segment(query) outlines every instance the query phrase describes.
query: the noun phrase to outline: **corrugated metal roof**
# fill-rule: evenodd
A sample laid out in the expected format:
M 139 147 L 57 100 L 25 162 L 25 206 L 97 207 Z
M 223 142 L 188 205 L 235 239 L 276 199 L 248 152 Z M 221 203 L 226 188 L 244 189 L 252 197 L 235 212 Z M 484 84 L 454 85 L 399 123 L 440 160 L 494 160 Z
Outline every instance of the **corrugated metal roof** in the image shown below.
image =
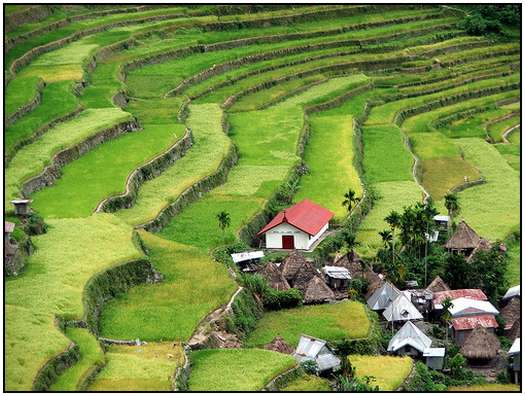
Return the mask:
M 299 343 L 294 354 L 315 359 L 318 354 L 322 348 L 326 345 L 326 341 L 322 340 L 312 337 L 305 336 L 301 336 Z
M 445 348 L 428 348 L 423 352 L 423 356 L 426 357 L 444 357 L 445 355 Z
M 485 315 L 469 316 L 465 317 L 455 318 L 451 320 L 451 325 L 456 331 L 465 330 L 469 330 L 473 329 L 477 327 L 493 328 L 497 328 L 498 326 L 497 322 L 494 315 L 487 314 Z
M 373 310 L 382 310 L 387 308 L 399 295 L 401 293 L 395 286 L 388 282 L 386 282 L 373 293 L 367 301 L 369 308 Z
M 340 367 L 341 361 L 338 357 L 332 354 L 322 354 L 317 357 L 316 362 L 318 366 L 320 372 L 328 370 L 336 370 Z
M 264 252 L 262 251 L 254 251 L 250 252 L 243 252 L 230 254 L 234 262 L 237 263 L 253 259 L 258 259 L 264 257 Z
M 449 220 L 449 216 L 447 215 L 437 215 L 432 218 L 436 221 L 443 222 L 448 222 Z
M 331 351 L 326 345 L 326 341 L 317 338 L 304 335 L 302 334 L 294 355 L 297 361 L 301 362 L 309 360 L 315 361 L 320 372 L 332 369 L 337 370 L 340 366 L 341 360 L 336 356 Z
M 344 267 L 332 266 L 326 266 L 322 268 L 322 272 L 328 276 L 335 279 L 351 279 L 351 277 L 350 273 L 348 269 Z
M 260 235 L 285 222 L 313 236 L 317 234 L 330 220 L 335 215 L 332 212 L 309 200 L 306 199 L 279 213 L 264 227 L 259 231 L 257 235 Z
M 508 289 L 502 299 L 504 300 L 509 299 L 516 296 L 520 296 L 521 289 L 519 284 Z
M 487 300 L 487 296 L 483 292 L 482 290 L 478 289 L 458 289 L 456 290 L 451 290 L 438 292 L 434 292 L 433 297 L 433 305 L 439 304 L 443 304 L 442 303 L 445 299 L 450 298 L 451 300 L 463 297 L 471 299 L 476 300 L 482 301 Z
M 519 337 L 515 339 L 511 347 L 508 352 L 508 355 L 520 354 L 520 339 Z
M 490 302 L 486 301 L 482 301 L 465 298 L 461 297 L 451 301 L 453 305 L 448 309 L 448 310 L 453 317 L 466 316 L 470 316 L 480 314 L 492 314 L 496 315 L 500 313 Z
M 428 348 L 429 348 L 432 342 L 430 338 L 425 335 L 420 329 L 415 326 L 412 322 L 408 321 L 404 325 L 394 336 L 390 341 L 388 345 L 388 352 L 395 352 L 404 346 L 409 345 L 418 350 L 422 353 Z
M 4 233 L 9 233 L 13 232 L 14 228 L 15 228 L 15 224 L 14 223 L 5 221 L 4 224 Z
M 422 315 L 412 303 L 405 295 L 401 293 L 385 310 L 382 315 L 390 322 L 393 321 L 398 321 L 417 320 L 424 319 Z

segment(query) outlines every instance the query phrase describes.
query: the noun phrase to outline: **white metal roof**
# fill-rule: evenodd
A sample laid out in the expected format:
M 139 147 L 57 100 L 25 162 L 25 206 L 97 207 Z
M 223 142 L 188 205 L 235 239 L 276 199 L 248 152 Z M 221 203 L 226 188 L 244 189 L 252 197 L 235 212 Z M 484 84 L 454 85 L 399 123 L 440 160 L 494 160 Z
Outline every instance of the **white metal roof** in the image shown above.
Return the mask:
M 516 296 L 520 296 L 520 285 L 516 285 L 508 289 L 502 299 L 504 300 L 509 299 Z
M 338 357 L 333 354 L 322 354 L 317 357 L 316 361 L 318 368 L 320 372 L 333 369 L 336 370 L 340 367 L 341 361 Z
M 394 352 L 407 345 L 409 345 L 422 353 L 428 348 L 429 348 L 432 342 L 430 338 L 428 337 L 410 321 L 407 321 L 404 325 L 394 336 L 390 341 L 388 345 L 388 352 Z
M 339 279 L 351 279 L 351 276 L 349 271 L 347 268 L 338 266 L 326 266 L 322 268 L 322 272 L 328 276 L 332 278 Z
M 486 301 L 482 301 L 461 297 L 451 301 L 453 305 L 448 309 L 450 313 L 453 317 L 456 317 L 481 314 L 481 313 L 498 315 L 499 312 L 490 302 Z
M 385 282 L 381 287 L 377 289 L 367 301 L 367 304 L 371 310 L 382 310 L 388 307 L 392 301 L 398 297 L 400 293 L 398 289 L 389 282 Z
M 513 343 L 510 349 L 509 348 L 508 355 L 520 354 L 520 338 L 516 338 Z
M 322 348 L 326 345 L 326 341 L 312 337 L 302 335 L 300 339 L 299 343 L 294 354 L 315 359 L 319 353 Z
M 448 222 L 449 220 L 449 216 L 447 215 L 437 215 L 432 218 L 436 221 L 444 222 Z
M 404 294 L 400 293 L 392 303 L 387 307 L 383 313 L 383 315 L 387 321 L 399 321 L 416 320 L 423 319 L 423 317 L 417 309 L 411 302 Z
M 252 252 L 247 252 L 235 253 L 231 254 L 231 256 L 234 262 L 237 263 L 253 259 L 258 259 L 264 257 L 264 252 L 262 251 L 250 251 Z
M 428 348 L 423 352 L 423 356 L 426 357 L 444 357 L 445 355 L 445 348 Z
M 326 345 L 326 341 L 317 338 L 304 335 L 301 335 L 299 343 L 293 356 L 300 362 L 308 360 L 316 361 L 319 371 L 323 371 L 333 369 L 335 370 L 339 368 L 341 363 L 340 359 L 332 353 Z

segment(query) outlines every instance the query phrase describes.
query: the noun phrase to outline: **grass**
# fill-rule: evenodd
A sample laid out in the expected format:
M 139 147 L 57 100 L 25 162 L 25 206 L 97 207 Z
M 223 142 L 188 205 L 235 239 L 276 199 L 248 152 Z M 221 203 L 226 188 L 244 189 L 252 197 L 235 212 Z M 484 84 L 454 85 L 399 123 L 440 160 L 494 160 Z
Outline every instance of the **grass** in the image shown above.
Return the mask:
M 378 193 L 380 197 L 375 203 L 370 213 L 366 216 L 359 229 L 357 240 L 360 244 L 357 250 L 362 256 L 371 256 L 382 244 L 379 232 L 389 227 L 383 219 L 393 210 L 400 212 L 405 207 L 421 201 L 423 197 L 423 193 L 413 181 L 400 181 L 398 182 L 386 182 L 373 185 L 374 190 Z
M 158 177 L 147 182 L 140 188 L 136 203 L 132 208 L 119 211 L 117 215 L 130 224 L 142 224 L 152 219 L 166 206 L 178 198 L 182 192 L 203 178 L 216 170 L 230 147 L 230 141 L 222 129 L 222 111 L 216 104 L 190 106 L 190 114 L 186 125 L 192 129 L 194 144 L 184 157 L 178 160 L 175 166 L 171 167 Z
M 449 125 L 439 128 L 440 132 L 447 136 L 452 138 L 471 137 L 477 137 L 484 138 L 486 134 L 485 124 L 489 121 L 509 113 L 509 110 L 502 108 L 489 108 L 487 110 L 453 122 Z
M 51 226 L 46 234 L 32 237 L 37 249 L 29 258 L 24 272 L 17 277 L 6 281 L 5 302 L 5 334 L 7 341 L 5 345 L 6 373 L 6 390 L 30 390 L 32 382 L 41 366 L 52 357 L 65 350 L 70 342 L 55 325 L 55 315 L 61 315 L 68 319 L 81 319 L 85 313 L 82 299 L 85 285 L 92 276 L 117 264 L 142 257 L 131 240 L 132 229 L 110 214 L 92 216 L 87 219 L 45 220 Z
M 82 382 L 91 371 L 95 365 L 101 365 L 105 363 L 104 353 L 97 339 L 87 329 L 81 328 L 66 328 L 65 335 L 78 345 L 80 349 L 80 361 L 75 364 L 64 372 L 50 387 L 50 391 L 77 391 Z
M 85 110 L 79 116 L 72 120 L 60 124 L 51 129 L 36 142 L 23 148 L 15 155 L 6 171 L 7 181 L 6 187 L 5 208 L 9 207 L 9 201 L 19 195 L 19 189 L 23 182 L 30 178 L 39 174 L 45 166 L 49 165 L 53 156 L 60 151 L 74 146 L 101 131 L 117 124 L 131 119 L 131 114 L 112 107 L 107 109 Z M 84 173 L 89 171 L 85 168 Z
M 260 347 L 272 341 L 275 336 L 282 336 L 288 344 L 295 346 L 298 344 L 301 333 L 331 341 L 345 338 L 358 339 L 367 337 L 370 329 L 370 323 L 364 307 L 361 303 L 353 301 L 345 301 L 340 303 L 324 305 L 311 305 L 297 308 L 268 312 L 259 320 L 255 329 L 251 332 L 246 340 L 246 345 L 251 347 L 256 346 Z
M 351 355 L 349 358 L 352 366 L 356 368 L 356 373 L 357 377 L 372 376 L 376 379 L 371 384 L 379 386 L 381 391 L 394 391 L 398 389 L 409 375 L 411 371 L 413 363 L 411 357 L 378 356 L 356 355 Z
M 511 286 L 518 284 L 520 284 L 521 278 L 521 250 L 520 241 L 518 240 L 507 245 L 509 260 L 507 271 L 507 278 Z
M 40 80 L 38 77 L 31 77 L 29 78 L 23 78 L 17 79 L 7 86 L 5 93 L 5 112 L 8 117 L 18 110 L 19 108 L 28 103 L 35 97 L 36 92 L 36 88 Z
M 96 377 L 94 382 L 88 387 L 89 391 L 172 391 L 173 387 L 173 378 L 177 366 L 183 364 L 184 358 L 182 348 L 169 342 L 167 343 L 150 343 L 138 346 L 129 346 L 111 345 L 106 353 L 107 364 Z
M 328 392 L 332 391 L 330 384 L 326 379 L 313 375 L 304 375 L 291 381 L 284 387 L 280 389 L 280 391 L 291 392 Z
M 491 384 L 486 384 L 463 386 L 458 386 L 450 387 L 446 390 L 456 392 L 519 392 L 521 387 L 517 384 L 499 384 L 493 383 Z
M 66 82 L 49 83 L 43 90 L 41 104 L 35 109 L 18 120 L 13 124 L 6 128 L 4 141 L 6 153 L 12 156 L 15 151 L 15 147 L 33 137 L 43 125 L 47 124 L 74 111 L 78 105 L 78 98 L 73 94 L 71 82 L 65 81 Z
M 520 118 L 522 117 L 518 114 L 491 124 L 487 129 L 488 135 L 492 138 L 494 142 L 501 142 L 504 134 L 507 130 L 519 124 L 520 124 Z M 519 128 L 518 133 L 514 132 L 510 135 L 517 135 L 519 138 Z M 517 143 L 519 144 L 519 139 Z
M 519 172 L 521 171 L 520 167 L 521 161 L 521 155 L 520 146 L 516 144 L 505 144 L 495 144 L 494 147 L 499 151 L 502 156 L 513 169 Z M 511 136 L 515 134 L 513 133 Z
M 520 221 L 520 180 L 518 172 L 511 168 L 495 148 L 483 140 L 474 138 L 458 139 L 458 144 L 464 153 L 466 159 L 479 169 L 482 175 L 486 179 L 486 183 L 481 185 L 470 188 L 459 193 L 459 199 L 462 209 L 461 216 L 481 235 L 490 240 L 503 239 Z
M 261 389 L 277 375 L 296 365 L 295 359 L 291 356 L 271 351 L 259 349 L 222 349 L 218 350 L 203 350 L 191 352 L 192 371 L 189 381 L 189 391 L 256 391 Z
M 394 182 L 412 180 L 412 167 L 413 159 L 406 147 L 404 141 L 404 136 L 401 130 L 393 123 L 388 125 L 381 125 L 367 126 L 363 127 L 363 143 L 364 157 L 363 162 L 366 180 L 370 183 Z M 388 151 L 388 155 L 384 154 Z
M 187 341 L 198 324 L 207 314 L 227 301 L 236 289 L 235 284 L 230 278 L 226 269 L 223 265 L 213 261 L 206 253 L 194 248 L 171 242 L 145 232 L 140 232 L 141 237 L 148 251 L 153 264 L 164 276 L 163 282 L 153 285 L 138 286 L 108 303 L 102 312 L 101 319 L 101 334 L 109 338 L 128 339 L 138 339 L 150 341 L 173 340 Z

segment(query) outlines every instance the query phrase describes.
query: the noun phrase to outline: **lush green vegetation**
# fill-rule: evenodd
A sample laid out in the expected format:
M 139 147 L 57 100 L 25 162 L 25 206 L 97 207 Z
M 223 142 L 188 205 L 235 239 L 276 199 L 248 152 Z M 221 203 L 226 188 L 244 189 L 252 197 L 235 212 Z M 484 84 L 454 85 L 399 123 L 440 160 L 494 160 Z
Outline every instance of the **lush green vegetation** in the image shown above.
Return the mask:
M 411 372 L 413 364 L 412 359 L 408 357 L 380 356 L 358 355 L 351 355 L 349 358 L 351 364 L 356 370 L 357 377 L 372 376 L 375 380 L 370 384 L 379 386 L 381 391 L 394 391 L 398 389 Z
M 272 341 L 275 336 L 282 336 L 290 345 L 297 345 L 301 334 L 306 334 L 323 339 L 332 340 L 347 338 L 359 339 L 367 337 L 371 326 L 364 307 L 361 303 L 353 301 L 346 301 L 335 304 L 325 305 L 314 305 L 284 310 L 269 312 L 258 322 L 255 329 L 247 338 L 246 344 L 250 346 L 262 346 Z
M 202 350 L 192 352 L 190 356 L 192 367 L 192 374 L 189 381 L 189 390 L 194 391 L 256 391 L 261 389 L 277 375 L 296 365 L 295 359 L 291 356 L 271 351 L 259 349 L 221 349 L 219 350 Z
M 67 328 L 65 332 L 66 336 L 78 345 L 80 349 L 80 361 L 76 364 L 64 372 L 50 388 L 51 391 L 73 391 L 78 390 L 80 386 L 90 372 L 97 365 L 103 365 L 105 361 L 104 353 L 98 341 L 87 329 L 79 328 Z
M 89 387 L 88 391 L 134 391 L 138 389 L 148 391 L 171 391 L 173 387 L 173 377 L 177 366 L 183 364 L 184 359 L 182 347 L 171 342 L 164 343 L 150 343 L 138 346 L 111 345 L 106 353 L 107 359 L 107 364 Z
M 131 5 L 53 6 L 51 15 L 15 26 L 7 33 L 5 113 L 8 117 L 35 97 L 38 81 L 45 81 L 41 103 L 6 128 L 6 209 L 12 209 L 7 201 L 20 195 L 21 185 L 48 165 L 56 152 L 75 145 L 104 129 L 135 116 L 142 129 L 103 143 L 64 167 L 57 182 L 32 195 L 35 210 L 50 225 L 48 233 L 34 238 L 37 249 L 21 275 L 6 280 L 6 390 L 29 390 L 38 370 L 73 340 L 80 346 L 81 359 L 52 385 L 52 390 L 76 390 L 96 363 L 108 363 L 90 387 L 94 390 L 171 390 L 174 371 L 183 358 L 177 341 L 186 341 L 206 314 L 225 302 L 237 287 L 222 263 L 211 260 L 211 249 L 234 241 L 240 229 L 260 211 L 295 167 L 303 162 L 309 170 L 290 191 L 286 203 L 307 197 L 333 210 L 340 220 L 346 213 L 341 203 L 348 188 L 362 197 L 364 185 L 377 200 L 360 226 L 357 238 L 359 252 L 371 257 L 379 248 L 378 265 L 397 282 L 401 272 L 422 280 L 421 262 L 401 252 L 402 266 L 389 265 L 391 254 L 377 232 L 391 227 L 384 217 L 423 199 L 415 177 L 436 201 L 461 182 L 483 177 L 486 183 L 460 192 L 461 214 L 483 237 L 504 239 L 519 226 L 520 133 L 509 134 L 509 143 L 500 143 L 502 131 L 520 122 L 519 117 L 501 118 L 519 112 L 519 44 L 512 24 L 515 10 L 482 6 L 463 26 L 457 26 L 463 15 L 442 6 L 317 5 L 282 8 L 270 6 L 175 6 L 128 9 Z M 139 232 L 151 261 L 164 278 L 158 284 L 138 286 L 108 302 L 101 313 L 101 333 L 105 336 L 153 341 L 138 347 L 110 347 L 104 354 L 88 330 L 67 328 L 65 335 L 54 324 L 56 315 L 77 320 L 85 315 L 82 298 L 86 281 L 107 268 L 142 255 L 132 242 L 132 228 L 154 218 L 189 187 L 217 170 L 232 143 L 238 147 L 240 160 L 229 172 L 227 181 L 188 205 L 157 235 Z M 361 304 L 350 302 L 277 311 L 264 315 L 246 344 L 260 347 L 278 334 L 294 345 L 302 332 L 329 339 L 367 337 L 371 325 Z M 192 353 L 191 390 L 259 390 L 274 376 L 295 364 L 292 357 L 257 349 L 207 350 Z M 111 215 L 92 214 L 99 201 L 124 191 L 127 178 L 136 169 L 177 142 L 190 127 L 195 141 L 185 156 L 139 187 L 136 203 Z M 373 375 L 382 390 L 396 390 L 410 371 L 411 360 L 379 356 L 352 356 L 359 376 Z M 36 57 L 14 74 L 8 70 L 14 60 L 35 47 L 77 34 L 66 44 Z M 330 110 L 305 116 L 303 107 L 328 101 L 370 81 L 371 88 Z M 511 263 L 506 275 L 510 283 L 519 283 L 519 241 L 507 238 Z M 290 384 L 291 390 L 327 390 L 328 384 L 315 377 L 303 377 Z M 449 264 L 433 249 L 429 262 L 431 274 L 443 274 Z M 302 159 L 296 149 L 307 120 L 311 134 Z M 171 57 L 169 52 L 195 44 L 220 44 Z M 97 55 L 96 65 L 88 63 L 96 52 L 130 37 L 133 41 Z M 480 28 L 502 32 L 496 41 L 478 36 Z M 285 15 L 292 19 L 252 24 L 248 22 Z M 180 108 L 191 97 L 188 118 L 178 117 Z M 220 229 L 216 214 L 225 212 L 230 221 Z M 140 59 L 157 53 L 163 58 L 142 64 Z M 399 114 L 414 107 L 418 110 L 401 121 Z M 6 15 L 28 6 L 7 5 Z M 230 96 L 239 96 L 232 106 L 220 106 Z M 238 45 L 227 41 L 258 37 Z M 179 83 L 196 80 L 172 94 Z M 125 12 L 102 14 L 97 11 L 112 9 Z M 48 127 L 68 114 L 72 118 Z M 232 26 L 200 26 L 220 22 Z M 63 20 L 83 13 L 82 19 Z M 489 135 L 497 145 L 484 142 Z M 86 36 L 86 29 L 101 29 Z M 137 61 L 129 71 L 125 64 Z M 442 200 L 436 204 L 444 212 Z
M 285 386 L 279 391 L 296 392 L 303 392 L 307 391 L 312 392 L 328 392 L 332 390 L 329 383 L 326 379 L 313 375 L 304 375 L 292 381 Z
M 131 240 L 131 228 L 111 215 L 102 214 L 83 219 L 47 220 L 50 228 L 46 234 L 32 238 L 38 250 L 29 259 L 26 270 L 21 276 L 6 281 L 5 309 L 6 321 L 6 336 L 10 341 L 6 346 L 6 359 L 12 363 L 6 368 L 7 386 L 11 389 L 31 389 L 31 383 L 38 370 L 49 359 L 64 350 L 70 342 L 55 325 L 55 316 L 60 315 L 66 318 L 79 319 L 84 315 L 82 298 L 86 282 L 94 275 L 106 269 L 123 262 L 141 257 Z M 79 240 L 86 241 L 79 244 Z
M 520 392 L 520 387 L 516 384 L 505 384 L 491 383 L 493 384 L 488 383 L 488 384 L 475 385 L 465 386 L 453 386 L 448 388 L 449 391 L 460 392 Z
M 122 339 L 138 339 L 150 341 L 173 340 L 187 341 L 200 321 L 210 312 L 218 307 L 232 295 L 236 288 L 227 271 L 222 265 L 214 261 L 204 252 L 192 247 L 174 243 L 145 232 L 140 232 L 141 237 L 153 264 L 164 276 L 163 282 L 153 285 L 137 286 L 124 295 L 109 302 L 103 311 L 100 320 L 101 334 L 107 337 Z

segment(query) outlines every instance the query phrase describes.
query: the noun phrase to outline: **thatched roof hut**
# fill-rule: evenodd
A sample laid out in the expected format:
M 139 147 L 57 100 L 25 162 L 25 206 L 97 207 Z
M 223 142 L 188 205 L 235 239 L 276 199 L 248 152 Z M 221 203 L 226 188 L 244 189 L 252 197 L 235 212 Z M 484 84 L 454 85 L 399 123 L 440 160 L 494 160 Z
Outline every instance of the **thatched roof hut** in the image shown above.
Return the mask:
M 275 263 L 271 262 L 258 272 L 260 275 L 265 278 L 270 286 L 271 287 L 278 290 L 286 290 L 290 288 L 290 286 Z
M 499 340 L 494 333 L 483 327 L 476 327 L 466 339 L 460 351 L 467 359 L 480 360 L 489 360 L 494 358 L 497 356 L 500 345 Z
M 514 340 L 521 337 L 521 320 L 516 320 L 518 321 L 515 321 L 508 334 L 508 338 L 509 338 L 512 340 Z
M 520 321 L 521 317 L 521 302 L 520 298 L 513 298 L 502 308 L 500 313 L 502 318 L 505 320 L 505 330 L 510 330 L 516 321 Z
M 444 246 L 446 249 L 457 250 L 462 250 L 475 249 L 481 243 L 481 239 L 475 231 L 463 220 L 462 220 L 454 233 L 446 243 Z
M 282 337 L 278 336 L 276 336 L 272 341 L 264 346 L 264 349 L 286 354 L 290 354 L 294 353 L 294 348 L 293 348 L 288 344 L 286 342 Z
M 307 262 L 303 254 L 297 251 L 294 251 L 286 257 L 281 265 L 281 272 L 284 277 L 288 282 L 292 282 L 296 276 L 300 268 L 304 266 Z
M 318 277 L 320 275 L 317 269 L 310 263 L 305 261 L 303 265 L 298 270 L 294 279 L 290 282 L 293 287 L 299 290 L 304 294 L 310 282 L 314 277 Z
M 306 304 L 313 303 L 321 303 L 334 300 L 335 296 L 332 290 L 328 287 L 323 279 L 318 276 L 314 276 L 310 281 L 307 286 L 304 293 L 304 301 Z
M 428 290 L 434 293 L 435 292 L 439 292 L 446 291 L 450 290 L 450 288 L 440 276 L 436 276 L 432 282 L 428 285 L 427 290 Z

